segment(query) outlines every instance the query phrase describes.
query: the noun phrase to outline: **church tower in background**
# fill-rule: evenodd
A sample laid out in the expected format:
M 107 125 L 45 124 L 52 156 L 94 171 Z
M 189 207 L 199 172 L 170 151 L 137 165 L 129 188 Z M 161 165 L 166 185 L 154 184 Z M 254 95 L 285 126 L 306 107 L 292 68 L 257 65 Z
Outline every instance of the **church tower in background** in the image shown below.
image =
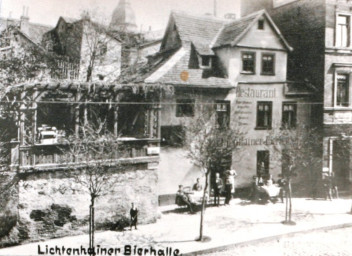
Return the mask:
M 116 32 L 121 32 L 136 33 L 137 31 L 137 27 L 136 23 L 135 14 L 131 6 L 131 4 L 129 0 L 120 0 L 117 6 L 113 12 L 111 21 L 109 27 L 111 31 Z

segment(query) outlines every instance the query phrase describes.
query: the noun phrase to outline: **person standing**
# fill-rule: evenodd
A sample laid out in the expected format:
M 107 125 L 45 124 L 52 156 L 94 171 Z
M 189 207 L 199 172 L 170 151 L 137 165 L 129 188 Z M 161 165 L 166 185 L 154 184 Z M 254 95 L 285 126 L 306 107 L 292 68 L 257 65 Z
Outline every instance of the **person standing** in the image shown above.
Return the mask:
M 131 204 L 130 215 L 130 230 L 132 230 L 133 225 L 137 231 L 138 212 L 138 210 L 134 205 L 134 203 Z
M 225 193 L 226 195 L 225 200 L 225 204 L 230 204 L 230 203 L 232 196 L 231 191 L 232 193 L 232 185 L 231 178 L 228 174 L 226 177 L 225 186 Z
M 233 196 L 235 193 L 235 177 L 237 176 L 237 172 L 233 169 L 226 171 L 226 175 L 228 176 L 230 181 L 232 185 L 232 187 L 231 192 Z
M 214 187 L 214 205 L 219 206 L 220 202 L 220 194 L 223 187 L 223 182 L 221 178 L 220 179 L 220 174 L 218 173 L 216 173 L 216 177 Z

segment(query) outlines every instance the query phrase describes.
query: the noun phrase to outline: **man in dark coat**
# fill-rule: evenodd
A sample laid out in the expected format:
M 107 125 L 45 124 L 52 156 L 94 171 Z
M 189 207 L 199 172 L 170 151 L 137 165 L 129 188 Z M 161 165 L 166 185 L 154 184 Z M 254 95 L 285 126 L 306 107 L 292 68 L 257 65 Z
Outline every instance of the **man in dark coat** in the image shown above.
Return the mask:
M 131 204 L 130 215 L 131 220 L 130 223 L 130 230 L 132 230 L 133 225 L 137 231 L 138 212 L 138 210 L 134 205 L 134 203 Z
M 220 194 L 223 187 L 223 182 L 221 178 L 220 179 L 220 174 L 218 173 L 216 173 L 216 176 L 214 186 L 214 205 L 215 205 L 219 206 L 220 202 Z

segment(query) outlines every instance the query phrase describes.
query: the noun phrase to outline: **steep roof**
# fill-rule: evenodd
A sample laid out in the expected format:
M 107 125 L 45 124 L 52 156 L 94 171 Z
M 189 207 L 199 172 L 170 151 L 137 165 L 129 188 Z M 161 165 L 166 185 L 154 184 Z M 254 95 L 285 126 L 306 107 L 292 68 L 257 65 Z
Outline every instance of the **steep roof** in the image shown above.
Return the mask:
M 212 41 L 224 24 L 228 23 L 229 20 L 217 18 L 210 16 L 206 15 L 200 16 L 192 15 L 187 13 L 176 11 L 172 11 L 171 16 L 174 19 L 176 27 L 180 37 L 181 41 L 186 42 L 192 42 L 194 45 L 197 51 L 213 55 L 213 51 L 209 48 Z
M 226 45 L 235 46 L 238 41 L 245 35 L 258 19 L 264 16 L 288 50 L 292 49 L 282 36 L 280 32 L 273 22 L 268 14 L 264 11 L 260 11 L 247 16 L 235 21 L 226 19 L 221 19 L 210 16 L 197 16 L 189 14 L 183 12 L 173 11 L 170 17 L 168 29 L 164 37 L 164 42 L 167 42 L 168 30 L 175 29 L 178 36 L 181 41 L 181 45 L 172 45 L 174 52 L 158 59 L 158 64 L 156 65 L 149 61 L 146 65 L 153 68 L 142 68 L 134 74 L 132 74 L 132 79 L 128 79 L 126 75 L 124 82 L 131 83 L 136 82 L 150 84 L 162 84 L 193 88 L 223 88 L 229 89 L 235 87 L 227 77 L 220 63 L 217 63 L 215 58 L 211 68 L 207 69 L 197 67 L 198 64 L 192 63 L 198 61 L 195 51 L 200 55 L 206 56 L 215 55 L 213 48 Z M 163 56 L 163 52 L 159 52 L 158 55 Z
M 183 48 L 180 48 L 166 63 L 155 72 L 148 77 L 145 81 L 147 83 L 155 83 L 168 84 L 181 87 L 210 88 L 225 88 L 229 89 L 234 87 L 226 77 L 218 77 L 210 73 L 212 71 L 206 70 L 189 68 L 189 63 L 191 51 Z M 182 74 L 187 74 L 187 78 L 181 78 Z
M 230 23 L 225 24 L 214 39 L 211 46 L 213 48 L 215 48 L 229 45 L 234 46 L 238 43 L 249 30 L 260 18 L 265 17 L 287 50 L 291 51 L 292 49 L 288 42 L 284 38 L 280 31 L 268 14 L 265 10 L 260 10 L 260 11 L 250 14 L 241 18 Z
M 20 30 L 23 34 L 35 43 L 38 44 L 40 44 L 42 40 L 43 35 L 47 32 L 52 29 L 52 27 L 45 25 L 34 23 L 29 22 L 28 25 L 28 31 L 26 32 L 22 30 Z M 6 29 L 8 22 L 8 20 L 3 18 L 0 18 L 0 31 Z M 20 20 L 12 20 L 11 24 L 18 26 L 20 26 Z

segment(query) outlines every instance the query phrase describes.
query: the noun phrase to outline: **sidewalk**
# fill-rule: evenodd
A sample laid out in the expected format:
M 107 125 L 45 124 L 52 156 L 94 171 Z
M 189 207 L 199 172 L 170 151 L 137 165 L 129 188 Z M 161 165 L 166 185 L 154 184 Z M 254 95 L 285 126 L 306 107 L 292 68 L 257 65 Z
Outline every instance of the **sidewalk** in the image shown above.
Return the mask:
M 167 248 L 178 249 L 183 254 L 199 251 L 242 243 L 247 243 L 254 240 L 261 240 L 270 237 L 283 235 L 296 232 L 306 232 L 310 230 L 346 224 L 352 226 L 352 215 L 347 214 L 351 208 L 352 200 L 342 199 L 331 201 L 303 199 L 293 199 L 293 220 L 298 224 L 294 226 L 281 225 L 281 222 L 284 218 L 284 204 L 279 203 L 275 204 L 259 205 L 248 204 L 238 199 L 232 201 L 230 206 L 211 207 L 206 210 L 204 230 L 204 235 L 211 237 L 211 241 L 206 243 L 194 242 L 199 234 L 200 213 L 192 215 L 187 213 L 179 213 L 172 211 L 172 207 L 161 207 L 160 210 L 164 212 L 158 222 L 154 224 L 139 226 L 137 230 L 121 232 L 115 232 L 109 231 L 96 233 L 96 245 L 103 247 L 122 247 L 126 245 L 137 246 L 141 248 Z M 37 243 L 28 244 L 4 249 L 0 249 L 0 255 L 38 255 L 38 244 L 44 250 L 46 245 L 72 247 L 88 246 L 88 235 L 68 237 Z

